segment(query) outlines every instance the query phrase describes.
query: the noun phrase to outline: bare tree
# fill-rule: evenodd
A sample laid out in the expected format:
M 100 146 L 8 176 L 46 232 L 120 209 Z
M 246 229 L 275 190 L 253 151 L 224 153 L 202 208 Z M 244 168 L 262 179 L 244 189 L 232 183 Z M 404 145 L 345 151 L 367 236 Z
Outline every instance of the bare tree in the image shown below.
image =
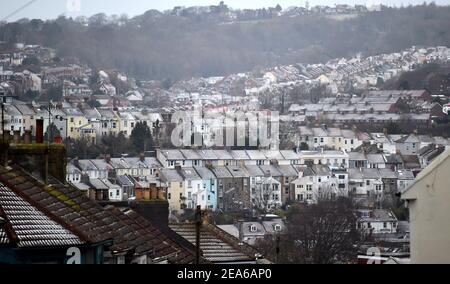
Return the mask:
M 254 207 L 259 213 L 264 215 L 274 211 L 277 207 L 277 202 L 279 202 L 281 198 L 281 184 L 277 182 L 273 177 L 264 177 L 256 183 L 255 191 L 252 197 L 253 205 Z M 274 194 L 278 196 L 278 200 L 274 199 Z M 279 205 L 281 207 L 281 201 Z
M 367 238 L 362 230 L 357 229 L 357 217 L 354 212 L 354 208 L 351 200 L 344 198 L 339 198 L 335 200 L 328 199 L 319 201 L 318 204 L 306 206 L 293 206 L 288 213 L 287 222 L 287 229 L 285 233 L 275 238 L 267 238 L 258 242 L 257 246 L 266 257 L 278 263 L 293 264 L 328 264 L 353 263 L 356 259 L 359 248 Z

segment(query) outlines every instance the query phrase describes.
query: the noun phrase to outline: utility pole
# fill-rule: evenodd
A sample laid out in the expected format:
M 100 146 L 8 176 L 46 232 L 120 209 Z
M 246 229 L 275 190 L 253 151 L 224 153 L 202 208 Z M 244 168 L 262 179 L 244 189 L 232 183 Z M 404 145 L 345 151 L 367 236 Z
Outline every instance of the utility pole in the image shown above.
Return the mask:
M 1 124 L 2 130 L 2 139 L 3 145 L 6 141 L 5 140 L 5 125 L 4 118 L 5 120 L 4 115 L 4 106 L 6 98 L 7 97 L 3 96 L 1 98 L 1 112 L 2 126 Z
M 280 264 L 280 236 L 277 236 L 276 241 L 276 260 L 277 264 Z
M 51 142 L 50 140 L 52 135 L 51 132 L 51 103 L 49 100 L 48 106 L 49 122 L 47 134 L 48 135 L 47 140 L 47 144 L 45 156 L 45 181 L 44 179 L 45 185 L 48 185 L 49 183 L 49 176 L 48 178 L 49 172 L 49 164 L 50 146 Z
M 196 237 L 195 264 L 199 265 L 200 263 L 200 232 L 202 223 L 201 210 L 201 206 L 197 206 L 197 208 L 195 214 L 195 219 Z

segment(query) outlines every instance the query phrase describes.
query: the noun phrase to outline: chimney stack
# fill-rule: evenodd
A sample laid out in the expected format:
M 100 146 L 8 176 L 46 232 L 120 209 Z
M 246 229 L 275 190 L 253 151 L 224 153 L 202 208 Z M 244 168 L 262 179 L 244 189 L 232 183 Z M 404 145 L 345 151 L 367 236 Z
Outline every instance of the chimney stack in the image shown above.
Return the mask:
M 145 158 L 146 160 L 145 156 L 145 155 L 146 154 L 142 153 L 140 155 L 140 160 L 141 162 L 145 162 Z
M 108 153 L 107 155 L 106 153 L 105 158 L 106 163 L 108 163 L 108 165 L 111 161 L 111 157 Z
M 80 168 L 79 165 L 80 167 L 79 162 L 79 158 L 77 157 L 75 157 L 73 161 L 74 166 L 77 166 L 75 167 Z
M 13 134 L 14 135 L 13 138 L 13 142 L 16 144 L 20 143 L 21 138 L 21 134 L 20 136 L 21 132 L 19 131 L 14 131 Z
M 38 144 L 42 144 L 44 141 L 44 137 L 43 133 L 44 129 L 44 120 L 40 119 L 39 119 L 37 120 L 36 121 L 36 143 Z
M 27 144 L 31 144 L 32 140 L 31 142 L 32 131 L 30 130 L 26 130 L 24 133 L 24 143 Z

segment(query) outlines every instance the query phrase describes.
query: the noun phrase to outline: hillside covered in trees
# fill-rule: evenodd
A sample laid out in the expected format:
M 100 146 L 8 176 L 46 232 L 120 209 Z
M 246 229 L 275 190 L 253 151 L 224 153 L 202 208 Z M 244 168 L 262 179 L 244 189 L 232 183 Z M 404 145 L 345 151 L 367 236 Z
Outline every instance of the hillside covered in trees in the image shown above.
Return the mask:
M 84 18 L 73 19 L 62 17 L 52 21 L 28 20 L 0 24 L 0 41 L 12 43 L 19 42 L 30 44 L 40 44 L 54 48 L 63 56 L 76 56 L 96 68 L 117 68 L 143 80 L 158 79 L 176 80 L 198 76 L 212 76 L 253 70 L 255 68 L 300 62 L 305 63 L 323 62 L 332 58 L 352 56 L 356 53 L 371 54 L 397 51 L 415 45 L 433 46 L 440 45 L 450 45 L 450 7 L 442 7 L 431 4 L 418 6 L 401 8 L 385 8 L 380 12 L 363 13 L 359 16 L 338 21 L 327 16 L 307 15 L 292 17 L 278 17 L 247 21 L 223 22 L 220 17 L 190 17 L 149 11 L 140 16 L 129 19 L 125 16 L 111 18 L 101 13 L 88 19 Z

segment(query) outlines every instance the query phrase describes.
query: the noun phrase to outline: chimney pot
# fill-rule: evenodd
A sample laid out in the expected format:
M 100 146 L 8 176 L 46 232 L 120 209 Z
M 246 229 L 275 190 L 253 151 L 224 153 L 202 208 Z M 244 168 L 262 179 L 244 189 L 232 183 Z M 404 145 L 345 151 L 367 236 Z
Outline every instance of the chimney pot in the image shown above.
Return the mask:
M 62 137 L 61 136 L 57 136 L 55 137 L 54 138 L 54 143 L 57 144 L 62 144 Z

